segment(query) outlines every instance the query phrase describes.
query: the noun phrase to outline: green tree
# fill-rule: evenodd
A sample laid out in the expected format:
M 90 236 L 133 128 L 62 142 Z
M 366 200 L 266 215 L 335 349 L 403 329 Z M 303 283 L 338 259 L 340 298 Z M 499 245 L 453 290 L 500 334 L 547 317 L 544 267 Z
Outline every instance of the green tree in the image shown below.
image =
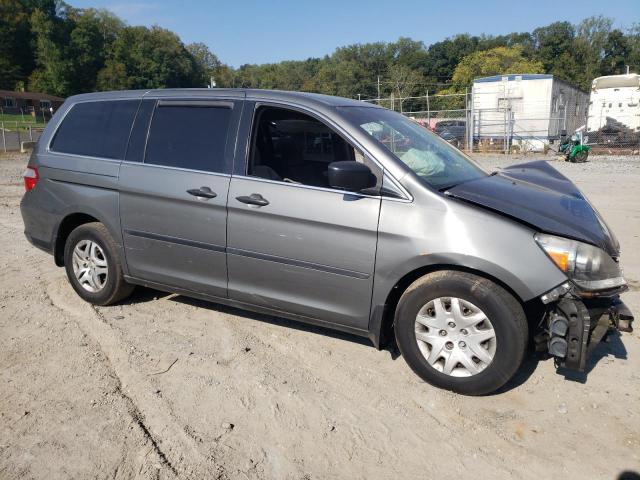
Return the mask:
M 581 64 L 575 44 L 575 28 L 568 22 L 556 22 L 547 26 L 535 29 L 532 33 L 536 50 L 535 58 L 542 62 L 545 71 L 559 78 L 575 83 L 580 74 Z
M 422 83 L 423 79 L 422 75 L 418 72 L 403 64 L 396 64 L 390 68 L 389 79 L 393 90 L 394 96 L 401 98 L 411 96 L 415 91 L 418 85 Z
M 29 89 L 33 91 L 40 91 L 65 96 L 70 93 L 72 64 L 71 59 L 64 53 L 64 23 L 58 19 L 47 16 L 42 10 L 36 9 L 31 16 L 32 31 L 35 36 L 35 58 L 36 68 L 29 77 Z
M 128 76 L 126 67 L 123 63 L 111 59 L 106 61 L 105 66 L 98 72 L 96 80 L 97 90 L 121 90 L 134 88 L 132 79 Z
M 208 46 L 203 43 L 197 42 L 199 43 L 193 43 L 186 45 L 186 49 L 192 56 L 195 60 L 203 74 L 202 83 L 206 85 L 210 83 L 212 76 L 217 85 L 219 81 L 218 73 L 223 66 L 223 64 L 215 54 L 211 52 Z
M 459 85 L 470 85 L 475 78 L 496 75 L 512 73 L 544 73 L 544 66 L 541 61 L 526 59 L 523 55 L 523 50 L 521 46 L 516 46 L 512 47 L 498 47 L 485 51 L 475 52 L 463 58 L 455 69 L 452 79 L 454 84 Z
M 631 71 L 635 71 L 635 73 L 640 73 L 640 23 L 635 23 L 628 31 L 626 36 L 629 49 L 628 64 L 630 67 Z
M 604 50 L 601 63 L 601 71 L 603 75 L 622 74 L 626 72 L 626 65 L 631 53 L 631 48 L 628 40 L 622 31 L 615 29 L 609 33 L 605 42 L 603 50 Z
M 155 26 L 150 29 L 145 27 L 126 27 L 121 30 L 117 38 L 113 43 L 111 51 L 104 68 L 99 72 L 97 85 L 98 89 L 109 89 L 116 85 L 127 85 L 127 88 L 143 89 L 150 88 L 185 87 L 205 86 L 203 82 L 204 75 L 201 67 L 193 56 L 187 50 L 178 37 L 171 31 Z
M 22 3 L 15 0 L 0 0 L 0 73 L 0 89 L 13 89 L 17 82 L 25 79 L 27 74 L 33 67 L 33 52 L 31 48 L 29 13 Z
M 602 73 L 604 50 L 608 37 L 610 34 L 613 22 L 611 19 L 601 16 L 587 17 L 576 26 L 576 36 L 574 40 L 575 62 L 582 67 L 577 69 L 571 78 L 564 78 L 585 89 L 589 89 L 593 78 L 600 76 Z
M 478 50 L 479 39 L 466 34 L 462 34 L 446 40 L 432 44 L 428 49 L 428 57 L 425 61 L 424 74 L 429 77 L 433 78 L 438 82 L 445 82 L 451 80 L 454 70 L 462 58 Z
M 104 67 L 107 54 L 119 33 L 124 27 L 124 23 L 108 11 L 91 9 L 84 10 L 73 10 L 68 17 L 68 21 L 72 24 L 67 49 L 67 55 L 72 62 L 71 90 L 75 92 L 96 90 L 98 73 Z

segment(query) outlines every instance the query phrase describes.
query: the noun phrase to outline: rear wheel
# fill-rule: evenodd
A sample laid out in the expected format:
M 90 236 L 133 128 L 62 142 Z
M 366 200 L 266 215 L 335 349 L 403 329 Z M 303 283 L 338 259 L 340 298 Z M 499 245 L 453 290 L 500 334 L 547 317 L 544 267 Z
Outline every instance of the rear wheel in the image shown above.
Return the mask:
M 588 151 L 582 150 L 578 152 L 577 152 L 575 156 L 573 157 L 572 162 L 577 163 L 583 163 L 587 161 L 588 155 Z
M 81 298 L 90 303 L 98 305 L 107 305 L 115 303 L 129 296 L 135 287 L 125 282 L 115 243 L 105 226 L 100 223 L 94 222 L 81 225 L 71 232 L 65 244 L 64 259 L 66 272 L 71 285 Z
M 416 374 L 433 385 L 463 394 L 474 395 L 487 394 L 503 386 L 514 374 L 521 364 L 527 343 L 528 329 L 525 315 L 519 302 L 503 288 L 487 279 L 463 272 L 442 271 L 429 274 L 415 281 L 403 294 L 399 302 L 395 318 L 395 332 L 397 343 L 406 361 Z

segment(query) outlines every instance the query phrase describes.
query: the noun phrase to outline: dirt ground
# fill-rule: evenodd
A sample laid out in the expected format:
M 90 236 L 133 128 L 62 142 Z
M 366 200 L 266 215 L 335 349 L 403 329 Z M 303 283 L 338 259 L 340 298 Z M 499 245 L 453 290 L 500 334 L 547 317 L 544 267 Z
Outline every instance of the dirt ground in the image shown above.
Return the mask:
M 25 156 L 3 156 L 0 165 L 0 479 L 116 478 L 323 479 L 433 478 L 451 479 L 464 477 L 541 479 L 552 478 L 617 479 L 624 471 L 640 472 L 640 332 L 611 337 L 590 362 L 587 377 L 557 375 L 551 361 L 528 358 L 515 380 L 499 394 L 481 398 L 463 397 L 426 385 L 388 351 L 378 351 L 359 338 L 142 288 L 124 305 L 95 308 L 79 300 L 50 256 L 30 246 L 25 239 L 18 205 L 23 191 L 21 176 L 26 160 Z M 552 164 L 574 180 L 600 210 L 622 242 L 624 269 L 632 290 L 623 297 L 637 317 L 640 312 L 640 158 L 595 157 L 592 162 L 581 166 L 556 161 Z M 482 159 L 491 168 L 517 162 L 515 158 Z

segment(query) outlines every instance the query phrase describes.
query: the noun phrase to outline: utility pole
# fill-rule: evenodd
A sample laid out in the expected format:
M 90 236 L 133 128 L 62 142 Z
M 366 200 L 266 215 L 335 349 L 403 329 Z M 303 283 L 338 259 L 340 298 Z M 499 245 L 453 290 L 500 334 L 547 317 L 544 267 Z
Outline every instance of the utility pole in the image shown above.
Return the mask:
M 380 104 L 380 77 L 378 74 L 377 79 L 377 92 L 378 104 Z

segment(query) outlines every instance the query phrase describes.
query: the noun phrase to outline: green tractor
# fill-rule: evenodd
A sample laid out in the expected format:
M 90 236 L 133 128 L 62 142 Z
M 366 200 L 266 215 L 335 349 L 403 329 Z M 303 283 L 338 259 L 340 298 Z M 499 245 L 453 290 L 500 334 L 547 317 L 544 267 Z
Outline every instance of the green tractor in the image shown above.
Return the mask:
M 575 131 L 573 135 L 569 139 L 565 137 L 561 138 L 558 153 L 565 155 L 565 161 L 576 163 L 583 163 L 587 161 L 591 147 L 585 144 L 589 138 L 583 136 L 584 125 Z

